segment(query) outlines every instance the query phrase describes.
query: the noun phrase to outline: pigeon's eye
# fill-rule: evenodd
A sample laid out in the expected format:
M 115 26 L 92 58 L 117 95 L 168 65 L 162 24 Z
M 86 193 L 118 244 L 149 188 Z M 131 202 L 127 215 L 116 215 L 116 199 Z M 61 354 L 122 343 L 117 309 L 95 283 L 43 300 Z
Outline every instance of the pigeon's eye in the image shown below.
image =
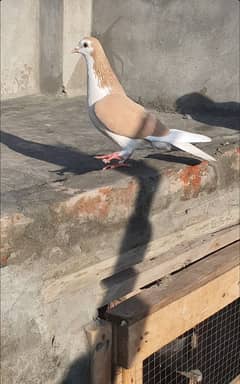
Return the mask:
M 84 48 L 87 48 L 88 47 L 88 43 L 86 42 L 84 42 L 83 45 Z

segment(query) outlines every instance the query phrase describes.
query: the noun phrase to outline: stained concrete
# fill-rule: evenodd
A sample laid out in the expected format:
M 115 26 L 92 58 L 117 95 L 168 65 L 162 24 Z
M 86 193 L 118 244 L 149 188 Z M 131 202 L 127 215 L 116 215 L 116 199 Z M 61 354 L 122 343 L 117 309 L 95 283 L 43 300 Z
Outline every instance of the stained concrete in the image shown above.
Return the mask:
M 50 1 L 44 0 L 25 0 L 21 2 L 17 0 L 1 1 L 1 94 L 4 99 L 32 94 L 60 94 L 65 91 L 69 95 L 86 93 L 86 75 L 84 63 L 79 61 L 79 57 L 72 55 L 71 51 L 82 36 L 89 35 L 91 30 L 91 15 L 92 5 L 90 0 L 54 0 Z
M 180 97 L 195 92 L 204 94 L 216 102 L 239 101 L 239 1 L 211 0 L 193 1 L 183 0 L 137 0 L 129 2 L 116 0 L 113 7 L 111 0 L 93 0 L 92 30 L 93 34 L 99 37 L 113 66 L 128 92 L 135 98 L 139 98 L 146 103 L 150 103 L 155 107 L 173 108 L 175 101 Z
M 20 2 L 16 0 L 10 0 L 8 1 L 1 1 L 1 88 L 1 92 L 2 98 L 7 98 L 11 97 L 37 93 L 39 92 L 39 55 L 38 42 L 39 32 L 38 28 L 39 12 L 38 1 L 34 0 L 24 0 Z
M 161 252 L 171 246 L 198 237 L 200 233 L 212 233 L 237 223 L 239 219 L 238 196 L 239 155 L 238 141 L 239 115 L 216 112 L 199 116 L 197 122 L 177 114 L 159 113 L 160 118 L 171 127 L 206 133 L 213 138 L 213 142 L 200 146 L 217 158 L 217 163 L 200 162 L 191 156 L 178 151 L 169 153 L 157 152 L 147 146 L 136 151 L 128 170 L 101 171 L 102 163 L 94 159 L 92 155 L 115 150 L 116 145 L 93 128 L 86 113 L 85 98 L 56 98 L 33 97 L 6 101 L 3 106 L 1 146 L 2 162 L 2 185 L 1 254 L 3 267 L 1 272 L 2 288 L 2 379 L 9 384 L 34 383 L 88 384 L 88 346 L 83 327 L 96 316 L 97 307 L 117 298 L 119 293 L 110 287 L 100 298 L 98 293 L 98 280 L 90 281 L 69 291 L 60 282 L 69 279 L 72 273 L 81 273 L 85 267 L 95 267 L 97 263 L 110 258 L 115 258 L 115 272 L 119 270 L 123 254 L 141 244 L 137 259 L 139 263 L 143 260 L 149 243 L 161 240 L 162 247 Z M 54 289 L 55 283 L 62 287 L 59 291 Z
M 1 1 L 2 18 L 2 95 L 6 98 L 28 94 L 46 93 L 57 94 L 63 91 L 70 95 L 78 95 L 86 93 L 86 71 L 84 63 L 78 56 L 71 55 L 71 50 L 83 36 L 91 34 L 99 37 L 114 69 L 131 96 L 157 109 L 174 109 L 176 102 L 182 102 L 182 97 L 197 93 L 207 97 L 217 103 L 239 102 L 239 1 L 214 0 L 210 2 L 206 0 L 199 1 L 177 0 L 166 1 L 162 0 L 136 0 L 129 2 L 117 0 L 113 4 L 111 0 L 25 0 L 21 2 L 15 0 Z M 190 97 L 190 104 L 194 101 L 195 97 Z

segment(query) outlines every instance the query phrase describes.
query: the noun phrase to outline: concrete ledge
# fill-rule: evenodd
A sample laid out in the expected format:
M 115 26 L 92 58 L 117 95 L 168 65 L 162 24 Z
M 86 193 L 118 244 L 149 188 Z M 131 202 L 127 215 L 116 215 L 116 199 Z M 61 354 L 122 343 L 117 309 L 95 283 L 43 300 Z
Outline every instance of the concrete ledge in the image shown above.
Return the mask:
M 72 275 L 79 277 L 88 269 L 94 270 L 96 265 L 110 264 L 102 278 L 118 274 L 124 262 L 140 265 L 151 252 L 155 255 L 217 231 L 234 225 L 239 222 L 239 200 L 238 177 L 239 158 L 238 135 L 230 120 L 228 127 L 200 125 L 196 121 L 183 119 L 181 115 L 161 113 L 160 117 L 172 128 L 189 129 L 198 132 L 205 132 L 213 137 L 213 142 L 203 148 L 218 159 L 213 165 L 198 161 L 181 152 L 159 153 L 144 146 L 135 153 L 130 170 L 106 172 L 101 171 L 102 164 L 92 158 L 94 154 L 116 150 L 115 145 L 95 130 L 88 121 L 84 99 L 56 99 L 35 97 L 9 101 L 3 104 L 2 135 L 2 231 L 2 283 L 2 375 L 8 383 L 76 383 L 79 376 L 87 384 L 88 346 L 83 327 L 96 316 L 97 307 L 118 298 L 119 292 L 116 283 L 116 290 L 107 282 L 92 280 L 80 285 L 75 289 L 65 290 L 61 283 L 70 279 Z M 129 292 L 134 289 L 137 278 L 127 276 Z M 59 290 L 47 298 L 47 292 L 56 283 Z M 96 284 L 105 284 L 104 289 L 97 291 Z
M 148 240 L 147 227 L 148 216 L 155 216 L 161 212 L 162 217 L 167 218 L 170 206 L 181 202 L 181 211 L 186 217 L 185 221 L 189 226 L 190 215 L 186 213 L 190 206 L 197 206 L 204 201 L 219 200 L 220 208 L 224 195 L 227 210 L 235 204 L 231 201 L 227 202 L 229 190 L 237 183 L 239 151 L 233 146 L 229 144 L 219 156 L 216 165 L 209 165 L 205 162 L 192 166 L 166 166 L 160 170 L 148 165 L 133 165 L 132 170 L 119 175 L 119 180 L 111 180 L 108 184 L 82 192 L 76 186 L 77 182 L 76 176 L 72 187 L 71 181 L 59 182 L 55 185 L 46 185 L 34 191 L 26 190 L 21 204 L 25 203 L 21 210 L 17 207 L 16 211 L 3 215 L 1 219 L 2 232 L 1 255 L 1 263 L 20 263 L 32 256 L 46 258 L 50 264 L 58 264 L 67 259 L 69 265 L 72 258 L 78 258 L 79 267 L 83 267 L 118 253 L 127 221 L 134 215 L 136 216 L 128 243 L 124 245 L 123 252 Z M 172 228 L 158 228 L 158 235 L 176 230 L 176 222 Z M 49 201 L 39 201 L 39 194 L 45 194 Z M 225 224 L 231 225 L 236 223 L 237 215 L 234 220 Z M 104 179 L 101 184 L 107 181 L 108 177 L 104 171 Z M 27 202 L 30 192 L 31 200 L 28 207 Z M 197 197 L 201 197 L 199 201 L 194 201 Z M 91 184 L 95 175 L 91 176 Z M 177 221 L 178 213 L 174 213 Z M 202 215 L 207 215 L 206 209 Z M 78 176 L 79 184 L 81 176 Z
M 220 134 L 211 127 L 208 134 L 213 135 L 213 143 L 204 147 L 217 158 L 217 162 L 210 165 L 206 162 L 200 162 L 181 152 L 160 154 L 145 146 L 138 151 L 130 169 L 121 171 L 109 172 L 100 171 L 102 164 L 93 158 L 90 154 L 113 150 L 116 146 L 96 131 L 89 123 L 82 98 L 71 99 L 25 98 L 5 103 L 3 109 L 4 114 L 3 123 L 7 130 L 2 133 L 3 168 L 2 189 L 2 225 L 1 264 L 19 264 L 29 259 L 43 259 L 49 274 L 49 268 L 63 263 L 64 267 L 60 273 L 68 273 L 95 263 L 100 260 L 125 252 L 132 248 L 163 236 L 169 235 L 184 227 L 193 225 L 197 217 L 199 222 L 211 213 L 211 217 L 219 216 L 217 205 L 225 204 L 224 214 L 235 209 L 235 216 L 225 222 L 226 226 L 235 224 L 237 219 L 237 211 L 232 200 L 237 199 L 237 187 L 239 152 L 236 131 L 232 129 L 217 128 Z M 198 126 L 193 120 L 187 121 L 182 119 L 180 114 L 163 114 L 159 115 L 169 126 L 206 132 L 206 126 Z M 126 236 L 125 229 L 128 222 L 130 236 Z M 60 170 L 52 169 L 57 165 L 64 166 Z M 223 228 L 219 223 L 213 230 Z M 227 196 L 231 192 L 231 199 Z

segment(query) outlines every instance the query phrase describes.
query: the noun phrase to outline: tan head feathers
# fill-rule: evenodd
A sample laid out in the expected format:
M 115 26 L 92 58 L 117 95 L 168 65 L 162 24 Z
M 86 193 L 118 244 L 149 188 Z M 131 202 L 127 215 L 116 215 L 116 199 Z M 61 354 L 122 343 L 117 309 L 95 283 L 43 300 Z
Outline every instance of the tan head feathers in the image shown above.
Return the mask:
M 110 64 L 106 56 L 101 44 L 97 38 L 93 37 L 84 37 L 79 43 L 80 53 L 87 57 L 86 58 L 90 56 L 93 60 L 93 69 L 98 79 L 100 87 L 107 87 L 111 88 L 113 92 L 120 93 L 125 93 Z

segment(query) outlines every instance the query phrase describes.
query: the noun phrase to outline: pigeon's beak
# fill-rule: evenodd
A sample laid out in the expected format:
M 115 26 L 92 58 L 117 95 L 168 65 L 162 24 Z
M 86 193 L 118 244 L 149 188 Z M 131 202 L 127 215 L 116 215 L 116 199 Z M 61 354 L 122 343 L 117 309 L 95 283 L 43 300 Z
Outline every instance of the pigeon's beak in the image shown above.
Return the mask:
M 79 47 L 75 47 L 72 51 L 72 53 L 76 53 L 80 54 L 81 52 L 80 53 L 80 48 Z

